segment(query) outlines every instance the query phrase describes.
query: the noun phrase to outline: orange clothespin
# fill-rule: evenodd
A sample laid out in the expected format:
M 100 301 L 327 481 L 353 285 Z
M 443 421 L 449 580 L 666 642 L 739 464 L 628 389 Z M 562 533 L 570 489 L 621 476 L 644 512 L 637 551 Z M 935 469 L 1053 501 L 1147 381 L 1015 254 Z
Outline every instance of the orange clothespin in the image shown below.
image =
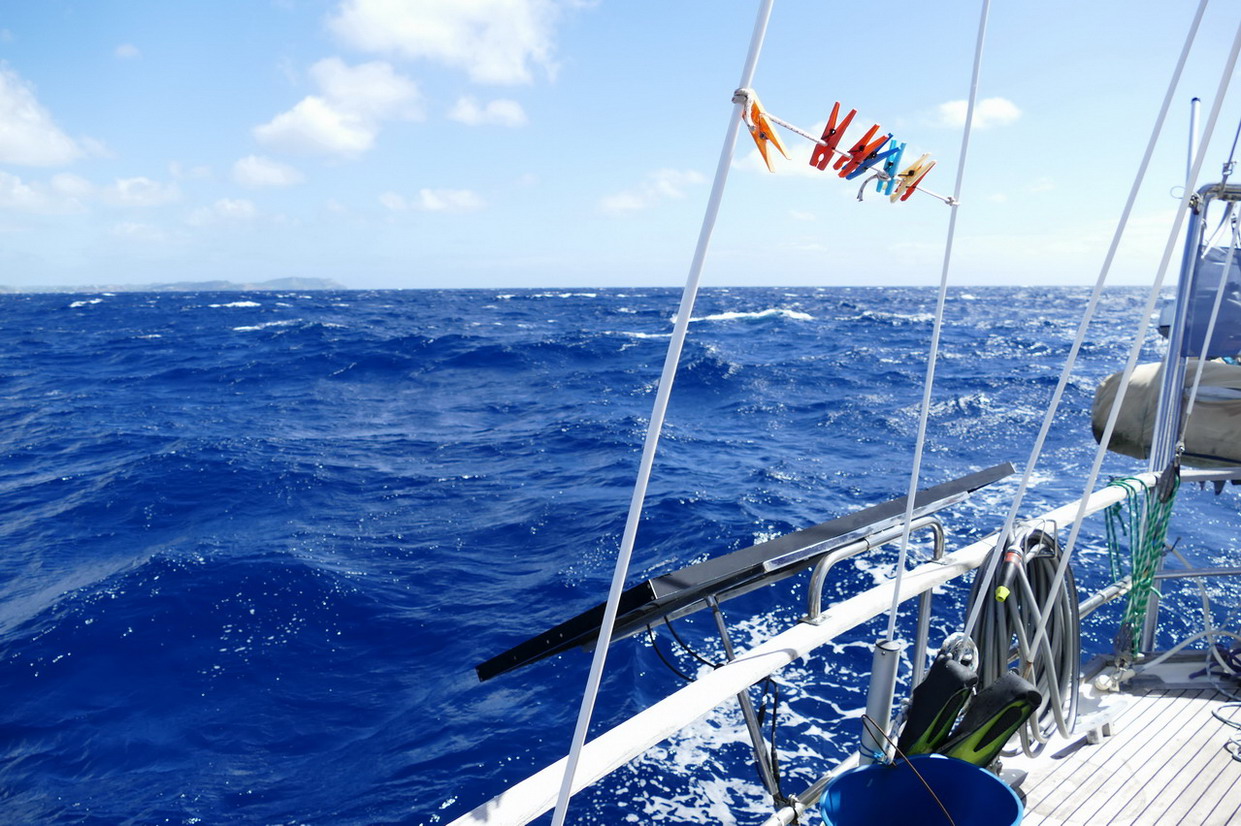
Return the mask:
M 857 112 L 856 109 L 850 110 L 842 122 L 837 126 L 837 118 L 840 108 L 840 102 L 835 102 L 827 124 L 821 138 L 821 142 L 815 146 L 810 159 L 810 164 L 821 170 L 826 169 L 838 144 Z
M 789 158 L 788 154 L 770 123 L 757 95 L 749 90 L 742 108 L 742 116 L 758 149 L 770 172 L 775 171 L 768 153 L 768 142 L 775 146 L 785 158 Z
M 935 161 L 928 161 L 929 155 L 925 153 L 904 170 L 897 175 L 897 185 L 895 190 L 890 196 L 890 202 L 904 201 L 909 198 L 936 163 Z
M 837 159 L 833 168 L 840 171 L 840 177 L 845 177 L 860 165 L 870 153 L 876 152 L 892 135 L 885 135 L 872 142 L 872 138 L 879 129 L 879 125 L 875 123 L 848 152 Z

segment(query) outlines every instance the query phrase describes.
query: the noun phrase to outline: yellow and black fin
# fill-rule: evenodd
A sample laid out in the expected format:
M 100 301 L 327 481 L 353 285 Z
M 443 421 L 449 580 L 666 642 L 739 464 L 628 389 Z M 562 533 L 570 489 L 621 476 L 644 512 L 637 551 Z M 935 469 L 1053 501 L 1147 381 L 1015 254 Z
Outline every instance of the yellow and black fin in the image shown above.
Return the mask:
M 940 654 L 933 663 L 922 682 L 913 690 L 906 723 L 901 733 L 897 746 L 901 754 L 910 755 L 934 752 L 948 739 L 957 718 L 978 682 L 978 677 L 972 670 L 945 654 Z
M 1041 695 L 1033 685 L 1014 672 L 1010 671 L 979 692 L 969 706 L 961 722 L 948 742 L 938 749 L 940 753 L 983 767 L 990 765 L 1011 737 L 1041 704 Z

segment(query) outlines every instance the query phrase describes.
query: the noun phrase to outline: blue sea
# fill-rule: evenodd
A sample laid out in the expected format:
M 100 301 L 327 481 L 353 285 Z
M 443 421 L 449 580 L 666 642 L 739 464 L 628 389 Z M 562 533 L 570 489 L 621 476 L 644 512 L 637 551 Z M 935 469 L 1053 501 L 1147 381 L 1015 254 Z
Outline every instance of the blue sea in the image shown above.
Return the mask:
M 444 824 L 566 753 L 590 656 L 575 650 L 480 684 L 474 665 L 604 600 L 679 293 L 660 289 L 589 290 L 51 294 L 0 295 L 0 824 Z M 696 305 L 634 554 L 632 582 L 905 494 L 935 299 L 933 289 L 705 289 Z M 951 291 L 922 479 L 925 487 L 1004 461 L 1024 463 L 1086 301 L 1085 289 L 967 289 Z M 570 823 L 760 823 L 766 810 L 736 707 L 727 704 L 574 800 Z M 853 746 L 870 645 L 883 627 L 879 619 L 779 675 L 778 746 L 786 791 L 797 791 Z M 1026 514 L 1076 497 L 1094 451 L 1088 411 L 1096 382 L 1122 364 L 1144 297 L 1134 290 L 1108 292 L 1038 469 Z M 612 646 L 595 731 L 657 701 L 681 685 L 659 654 L 691 674 L 702 667 L 665 633 Z M 1237 495 L 1185 487 L 1171 533 L 1194 562 L 1211 565 L 1235 555 Z M 804 612 L 804 576 L 724 604 L 733 637 L 742 648 L 786 627 Z M 947 515 L 951 549 L 1000 527 L 1016 479 L 983 490 Z M 834 573 L 828 599 L 852 594 L 891 575 L 890 548 Z M 1077 571 L 1083 590 L 1107 583 L 1102 521 L 1093 518 L 1080 543 Z M 939 591 L 933 643 L 960 625 L 967 584 Z M 680 636 L 708 660 L 722 657 L 707 614 L 679 620 Z M 1166 642 L 1195 630 L 1202 600 L 1186 585 L 1165 634 Z M 1109 649 L 1119 604 L 1090 618 L 1087 639 Z M 1236 623 L 1237 591 L 1211 585 L 1216 620 Z M 1108 474 L 1136 472 L 1137 461 L 1112 456 Z

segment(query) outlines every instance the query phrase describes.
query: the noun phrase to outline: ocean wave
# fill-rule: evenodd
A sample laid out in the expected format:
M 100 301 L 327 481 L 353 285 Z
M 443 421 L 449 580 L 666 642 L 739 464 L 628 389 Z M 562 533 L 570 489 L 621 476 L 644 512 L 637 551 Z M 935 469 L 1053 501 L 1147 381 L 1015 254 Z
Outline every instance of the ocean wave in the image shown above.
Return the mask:
M 699 317 L 691 317 L 691 322 L 710 322 L 760 320 L 779 318 L 801 321 L 811 321 L 815 318 L 807 313 L 796 310 L 781 308 L 769 308 L 764 310 L 754 311 L 730 311 L 715 313 Z
M 877 321 L 895 325 L 916 324 L 926 324 L 934 321 L 934 314 L 927 312 L 919 312 L 909 313 L 866 310 L 859 314 L 858 318 L 870 321 Z
M 81 313 L 61 311 L 86 296 L 0 296 L 8 322 L 0 331 L 0 434 L 7 459 L 0 470 L 0 682 L 5 792 L 0 821 L 58 824 L 146 820 L 288 823 L 448 822 L 564 754 L 574 724 L 575 702 L 548 702 L 549 692 L 584 684 L 590 656 L 576 649 L 481 684 L 471 671 L 476 664 L 602 602 L 612 575 L 662 359 L 675 290 L 591 290 L 595 297 L 544 289 L 505 291 L 402 291 L 301 296 L 293 310 L 256 295 L 117 294 Z M 633 555 L 633 578 L 654 575 L 903 495 L 908 485 L 933 289 L 704 289 L 673 394 Z M 971 289 L 947 323 L 922 475 L 927 486 L 1003 461 L 1024 462 L 1080 311 L 1082 291 Z M 690 816 L 725 822 L 723 800 L 757 821 L 763 805 L 738 713 L 726 705 L 597 786 L 579 806 L 587 823 L 677 823 Z M 780 672 L 780 753 L 790 791 L 853 746 L 871 643 L 883 629 L 868 625 L 827 647 L 827 658 Z M 1089 401 L 1095 381 L 1123 361 L 1120 320 L 1143 305 L 1123 292 L 1105 295 L 1099 335 L 1087 343 L 1024 509 L 1080 495 L 1064 478 L 1090 461 Z M 597 713 L 601 728 L 659 700 L 680 684 L 643 637 L 614 644 Z M 804 576 L 730 600 L 723 607 L 741 648 L 797 620 L 805 605 Z M 1016 484 L 1013 479 L 978 492 L 947 515 L 954 543 L 998 529 Z M 1184 493 L 1176 514 L 1212 547 L 1229 548 L 1237 500 Z M 895 557 L 887 547 L 857 565 L 838 565 L 824 589 L 830 603 L 888 576 Z M 1101 528 L 1092 522 L 1074 573 L 1085 584 L 1108 576 Z M 713 658 L 722 655 L 709 612 L 675 621 L 688 646 Z M 967 588 L 937 588 L 937 640 L 959 621 Z M 685 671 L 699 666 L 661 629 L 659 650 Z M 1088 618 L 1085 633 L 1108 645 L 1107 607 Z M 1168 589 L 1175 627 L 1193 599 Z M 1237 588 L 1220 588 L 1221 612 L 1241 604 Z M 218 314 L 206 301 L 263 303 Z M 1110 457 L 1103 472 L 1124 475 L 1134 463 Z M 1031 329 L 1017 296 L 1040 307 Z
M 294 326 L 301 323 L 302 319 L 283 319 L 268 322 L 264 322 L 256 325 L 250 325 L 236 326 L 231 329 L 236 332 L 253 332 L 276 328 L 284 328 Z

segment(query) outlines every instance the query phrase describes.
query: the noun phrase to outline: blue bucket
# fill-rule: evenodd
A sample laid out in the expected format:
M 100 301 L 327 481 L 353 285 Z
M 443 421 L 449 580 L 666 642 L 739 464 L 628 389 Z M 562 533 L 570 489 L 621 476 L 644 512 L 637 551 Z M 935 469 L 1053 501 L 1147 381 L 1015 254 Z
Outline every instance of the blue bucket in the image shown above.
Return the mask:
M 1023 812 L 1021 801 L 1009 786 L 992 773 L 966 762 L 938 754 L 926 754 L 896 761 L 895 765 L 868 765 L 844 772 L 829 783 L 821 798 L 820 809 L 826 826 L 880 826 L 884 824 L 918 824 L 922 826 L 948 826 L 948 818 L 927 789 L 928 784 L 958 826 L 1015 826 L 1020 823 Z M 918 770 L 916 775 L 908 763 Z

